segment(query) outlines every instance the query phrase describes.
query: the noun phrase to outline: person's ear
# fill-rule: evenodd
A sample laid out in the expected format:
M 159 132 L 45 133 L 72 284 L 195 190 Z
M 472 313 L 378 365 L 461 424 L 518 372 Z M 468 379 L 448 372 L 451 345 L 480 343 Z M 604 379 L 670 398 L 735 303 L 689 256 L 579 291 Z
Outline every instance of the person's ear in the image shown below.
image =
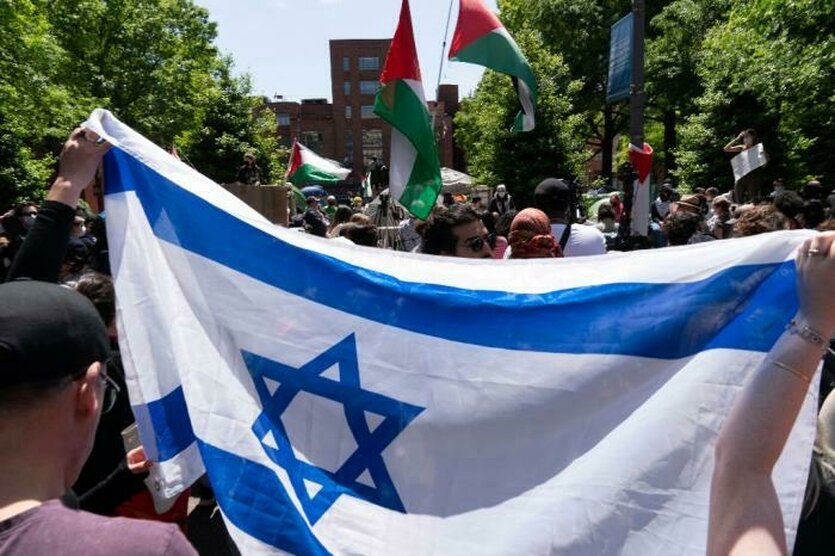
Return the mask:
M 86 418 L 96 415 L 101 405 L 101 387 L 100 382 L 101 362 L 93 362 L 87 369 L 85 373 L 76 383 L 76 413 L 79 417 Z

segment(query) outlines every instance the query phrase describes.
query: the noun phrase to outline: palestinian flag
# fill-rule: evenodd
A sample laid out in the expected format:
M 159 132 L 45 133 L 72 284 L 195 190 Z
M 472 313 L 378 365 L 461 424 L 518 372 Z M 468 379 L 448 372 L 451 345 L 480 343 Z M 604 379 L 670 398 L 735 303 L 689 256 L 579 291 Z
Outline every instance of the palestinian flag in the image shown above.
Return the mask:
M 415 45 L 408 0 L 403 0 L 398 27 L 391 44 L 381 76 L 381 88 L 376 97 L 374 112 L 392 126 L 391 157 L 389 184 L 391 195 L 417 217 L 423 220 L 427 217 L 435 203 L 442 186 L 440 168 L 430 114 L 426 104 Z
M 344 168 L 334 161 L 319 156 L 296 140 L 292 150 L 286 179 L 293 184 L 300 185 L 311 183 L 327 184 L 346 179 L 352 170 Z
M 532 68 L 519 47 L 493 12 L 484 4 L 483 0 L 460 0 L 460 11 L 449 55 L 450 60 L 481 65 L 498 72 L 511 76 L 521 104 L 521 111 L 514 122 L 513 131 L 532 131 L 535 126 L 535 110 L 538 93 L 538 87 Z

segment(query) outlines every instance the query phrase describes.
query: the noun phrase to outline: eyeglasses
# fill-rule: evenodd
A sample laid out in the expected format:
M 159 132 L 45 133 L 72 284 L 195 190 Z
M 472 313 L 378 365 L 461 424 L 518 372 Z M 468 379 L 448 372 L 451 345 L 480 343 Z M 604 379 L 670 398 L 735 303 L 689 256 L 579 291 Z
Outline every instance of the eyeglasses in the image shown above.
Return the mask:
M 106 373 L 107 366 L 111 361 L 109 358 L 103 365 L 100 373 L 100 377 L 104 383 L 105 387 L 103 395 L 102 410 L 102 414 L 105 414 L 112 410 L 115 405 L 121 391 L 120 386 Z
M 114 407 L 121 391 L 120 386 L 108 375 L 106 369 L 113 359 L 109 358 L 103 362 L 100 370 L 99 377 L 104 384 L 104 388 L 102 402 L 102 409 L 101 413 L 105 414 L 111 411 Z M 78 380 L 86 375 L 87 367 L 85 367 L 75 375 L 71 377 L 71 380 Z
M 486 243 L 491 249 L 495 246 L 496 235 L 492 233 L 481 236 L 477 236 L 464 240 L 465 245 L 474 252 L 479 252 L 483 250 Z

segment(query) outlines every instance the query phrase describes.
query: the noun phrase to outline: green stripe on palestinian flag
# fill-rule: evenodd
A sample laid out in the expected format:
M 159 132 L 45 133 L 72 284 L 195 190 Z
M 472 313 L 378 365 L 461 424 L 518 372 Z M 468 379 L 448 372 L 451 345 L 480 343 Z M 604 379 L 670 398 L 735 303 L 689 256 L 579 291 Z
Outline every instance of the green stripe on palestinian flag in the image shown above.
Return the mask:
M 311 183 L 334 183 L 347 178 L 352 170 L 344 168 L 334 161 L 321 157 L 300 143 L 295 142 L 292 151 L 286 180 L 296 185 L 301 185 Z
M 391 195 L 419 219 L 427 218 L 438 197 L 442 185 L 440 168 L 430 114 L 426 104 L 415 45 L 408 0 L 403 0 L 398 27 L 392 42 L 381 77 L 381 88 L 376 97 L 374 112 L 392 126 L 391 157 L 389 184 Z
M 519 99 L 521 110 L 514 123 L 513 131 L 532 131 L 535 126 L 535 111 L 538 92 L 538 87 L 533 70 L 519 47 L 493 12 L 484 4 L 483 0 L 460 0 L 460 11 L 449 55 L 450 60 L 477 64 L 512 77 Z

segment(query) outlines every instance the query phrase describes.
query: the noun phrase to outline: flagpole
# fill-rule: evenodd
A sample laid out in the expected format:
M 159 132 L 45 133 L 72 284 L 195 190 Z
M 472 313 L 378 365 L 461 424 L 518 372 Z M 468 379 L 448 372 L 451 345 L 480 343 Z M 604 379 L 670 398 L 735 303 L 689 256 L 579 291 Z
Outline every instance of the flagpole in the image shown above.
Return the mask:
M 432 114 L 432 129 L 434 135 L 435 122 L 439 97 L 440 83 L 441 85 L 443 67 L 446 56 L 447 41 L 453 6 L 455 0 L 450 0 L 448 11 L 448 15 L 443 40 L 440 64 L 439 67 L 436 91 L 436 104 L 435 109 Z

